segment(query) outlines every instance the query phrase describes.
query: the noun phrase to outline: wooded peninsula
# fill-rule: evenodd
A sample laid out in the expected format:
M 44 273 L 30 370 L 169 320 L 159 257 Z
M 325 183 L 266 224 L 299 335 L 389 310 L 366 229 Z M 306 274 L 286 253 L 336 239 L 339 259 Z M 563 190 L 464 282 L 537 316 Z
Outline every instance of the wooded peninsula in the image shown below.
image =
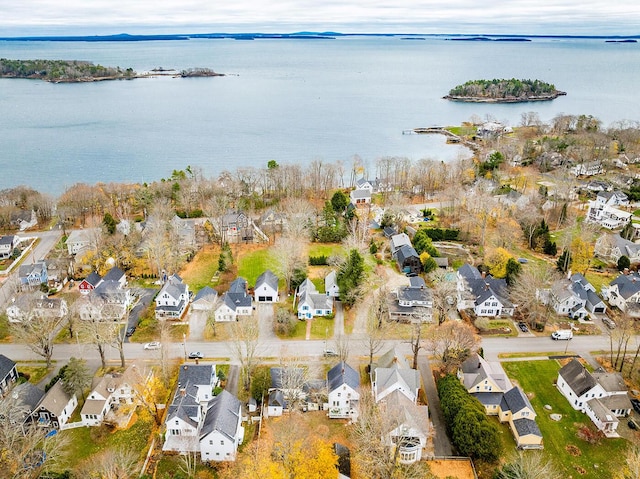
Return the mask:
M 87 61 L 71 60 L 15 60 L 0 58 L 0 78 L 36 79 L 56 83 L 71 83 L 156 77 L 154 76 L 195 77 L 225 76 L 207 68 L 192 68 L 180 71 L 160 68 L 148 73 L 138 73 L 131 68 L 122 69 L 121 67 L 107 67 Z
M 559 96 L 566 95 L 566 93 L 555 89 L 555 85 L 537 80 L 499 79 L 494 79 L 490 80 L 472 80 L 457 86 L 450 90 L 449 94 L 442 98 L 454 101 L 473 102 L 511 102 L 546 101 L 555 99 Z

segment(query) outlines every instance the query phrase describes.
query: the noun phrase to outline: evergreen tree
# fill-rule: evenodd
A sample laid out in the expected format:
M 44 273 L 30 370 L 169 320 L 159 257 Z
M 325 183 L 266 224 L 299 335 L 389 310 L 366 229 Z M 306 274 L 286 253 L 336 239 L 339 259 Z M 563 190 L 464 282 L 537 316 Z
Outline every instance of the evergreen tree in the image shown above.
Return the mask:
M 331 203 L 332 207 L 335 212 L 343 212 L 346 208 L 348 204 L 348 200 L 346 196 L 342 191 L 338 190 L 333 195 L 331 199 Z
M 340 291 L 340 298 L 343 303 L 348 306 L 352 306 L 356 301 L 358 294 L 358 289 L 364 278 L 364 261 L 362 257 L 356 249 L 352 249 L 346 261 L 340 270 L 337 275 L 337 281 Z
M 618 271 L 624 271 L 624 270 L 629 268 L 631 264 L 630 260 L 627 256 L 623 255 L 618 259 L 617 263 L 617 267 Z
M 108 234 L 112 235 L 115 233 L 117 224 L 115 220 L 112 215 L 108 212 L 107 211 L 104 215 L 103 220 L 103 224 L 107 230 Z
M 521 272 L 522 266 L 518 261 L 513 258 L 509 258 L 506 264 L 506 274 L 505 278 L 508 285 L 512 285 L 515 281 L 517 277 Z
M 565 273 L 568 271 L 571 264 L 571 255 L 569 251 L 570 250 L 565 249 L 560 256 L 557 261 L 556 264 L 558 271 Z

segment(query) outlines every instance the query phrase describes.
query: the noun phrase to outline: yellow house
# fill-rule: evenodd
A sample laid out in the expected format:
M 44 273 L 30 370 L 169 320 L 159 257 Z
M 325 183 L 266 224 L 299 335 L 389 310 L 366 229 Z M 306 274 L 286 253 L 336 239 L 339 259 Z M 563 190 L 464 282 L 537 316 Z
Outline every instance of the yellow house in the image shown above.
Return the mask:
M 499 407 L 501 401 L 504 393 L 513 387 L 500 363 L 490 363 L 477 354 L 472 356 L 463 363 L 458 371 L 458 377 L 467 391 L 477 399 L 478 399 L 485 409 L 485 414 L 490 415 L 498 415 Z
M 536 414 L 525 393 L 519 387 L 514 387 L 508 391 L 505 392 L 500 403 L 498 415 L 500 422 L 508 422 L 519 449 L 543 449 L 541 433 L 535 420 Z

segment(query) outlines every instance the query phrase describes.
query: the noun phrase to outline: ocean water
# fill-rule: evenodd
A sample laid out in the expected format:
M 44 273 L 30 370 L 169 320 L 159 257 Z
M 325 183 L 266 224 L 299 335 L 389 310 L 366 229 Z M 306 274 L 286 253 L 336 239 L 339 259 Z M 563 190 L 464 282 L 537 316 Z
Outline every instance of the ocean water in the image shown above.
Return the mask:
M 226 77 L 179 79 L 159 78 L 77 84 L 54 84 L 29 80 L 0 79 L 0 189 L 25 184 L 56 195 L 76 182 L 151 181 L 170 176 L 171 170 L 200 165 L 209 177 L 240 166 L 265 167 L 269 160 L 305 165 L 314 160 L 351 162 L 355 154 L 361 157 L 373 175 L 378 158 L 388 156 L 449 161 L 467 153 L 462 147 L 449 145 L 438 135 L 402 135 L 403 130 L 434 125 L 456 125 L 475 116 L 517 125 L 523 112 L 536 111 L 544 122 L 559 114 L 593 114 L 606 126 L 620 120 L 640 121 L 640 93 L 636 83 L 640 75 L 640 43 L 608 43 L 595 39 L 536 39 L 531 42 L 469 42 L 430 38 L 423 41 L 408 41 L 395 37 L 342 37 L 335 40 L 268 40 L 238 41 L 227 39 L 143 42 L 0 42 L 0 57 L 16 59 L 38 58 L 87 60 L 107 66 L 131 67 L 140 72 L 157 67 L 171 68 L 210 67 Z M 552 83 L 568 94 L 551 102 L 515 104 L 464 104 L 441 99 L 451 87 L 474 78 L 535 78 Z

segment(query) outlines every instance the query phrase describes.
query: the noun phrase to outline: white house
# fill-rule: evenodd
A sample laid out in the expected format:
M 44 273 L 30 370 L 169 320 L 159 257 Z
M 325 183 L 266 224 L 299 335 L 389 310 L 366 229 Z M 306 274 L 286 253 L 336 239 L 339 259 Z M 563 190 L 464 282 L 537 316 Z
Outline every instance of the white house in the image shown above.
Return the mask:
M 163 451 L 190 452 L 196 452 L 200 450 L 199 436 L 209 402 L 213 397 L 213 390 L 217 383 L 215 365 L 211 364 L 190 365 L 185 364 L 180 367 L 177 388 L 172 402 L 169 406 L 165 422 L 166 429 L 165 440 L 163 447 Z
M 602 161 L 597 160 L 579 163 L 571 167 L 572 173 L 576 176 L 594 176 L 603 173 L 604 170 L 602 165 Z
M 617 208 L 618 206 L 629 207 L 629 201 L 626 194 L 618 190 L 612 191 L 602 191 L 598 193 L 596 199 L 589 202 L 589 208 L 586 216 L 585 221 L 590 222 L 597 223 L 608 229 L 615 229 L 623 227 L 630 219 L 633 214 Z
M 409 285 L 401 286 L 396 290 L 396 294 L 397 302 L 392 302 L 389 306 L 389 316 L 391 320 L 407 320 L 413 322 L 431 322 L 433 319 L 433 297 L 432 290 L 426 286 L 423 277 L 409 277 Z
M 264 271 L 257 279 L 254 291 L 254 300 L 259 303 L 274 303 L 279 301 L 278 288 L 278 278 L 274 273 L 269 270 Z
M 64 427 L 70 418 L 78 403 L 76 395 L 70 395 L 66 393 L 60 380 L 59 380 L 48 390 L 42 400 L 32 414 L 35 424 L 39 427 L 50 429 L 60 429 Z
M 228 291 L 223 295 L 221 303 L 215 311 L 215 320 L 218 322 L 238 321 L 238 316 L 251 316 L 253 309 L 252 302 L 252 298 L 247 291 L 247 281 L 243 278 L 238 278 L 231 283 Z
M 465 263 L 457 272 L 458 310 L 472 308 L 477 316 L 494 317 L 505 315 L 509 316 L 513 315 L 515 306 L 509 300 L 506 282 L 504 279 L 497 279 L 479 272 L 477 268 Z
M 555 312 L 560 315 L 566 315 L 573 319 L 580 319 L 585 317 L 592 313 L 604 314 L 606 311 L 606 306 L 602 299 L 596 294 L 595 289 L 586 279 L 582 274 L 576 273 L 565 279 L 559 280 L 554 282 L 551 287 L 549 297 L 549 301 Z
M 12 235 L 8 235 L 4 236 L 0 236 L 0 259 L 5 259 L 10 258 L 13 253 L 14 249 L 19 242 L 19 237 Z
M 29 318 L 64 318 L 68 312 L 68 307 L 65 299 L 59 298 L 51 298 L 39 292 L 23 293 L 13 298 L 6 310 L 7 317 L 10 322 L 15 323 L 21 322 Z
M 242 403 L 233 395 L 224 389 L 208 403 L 206 415 L 199 434 L 200 457 L 202 462 L 227 461 L 235 460 L 238 447 L 243 442 L 244 432 L 242 425 Z
M 337 274 L 335 270 L 332 270 L 326 275 L 324 280 L 325 282 L 325 291 L 326 295 L 335 298 L 339 297 L 340 292 L 339 287 L 337 283 Z
M 345 362 L 343 360 L 327 372 L 328 397 L 329 411 L 329 418 L 349 418 L 355 421 L 358 415 L 358 408 L 360 397 L 360 377 L 359 373 Z
M 66 241 L 67 249 L 69 255 L 76 255 L 80 253 L 82 254 L 89 249 L 95 248 L 97 238 L 101 233 L 100 228 L 86 228 L 88 229 L 72 230 L 69 234 Z
M 607 287 L 602 288 L 603 297 L 608 300 L 610 305 L 618 308 L 622 311 L 627 312 L 632 315 L 635 315 L 640 307 L 640 275 L 636 272 L 631 272 L 617 276 Z
M 152 373 L 144 370 L 140 364 L 133 364 L 122 373 L 110 373 L 106 374 L 101 378 L 97 378 L 90 394 L 89 394 L 81 411 L 81 416 L 83 423 L 87 426 L 97 426 L 101 425 L 107 415 L 111 410 L 122 406 L 129 405 L 133 407 L 138 402 L 138 398 L 136 388 L 141 381 L 147 382 L 151 379 Z
M 585 413 L 607 437 L 618 437 L 616 430 L 619 422 L 618 417 L 628 416 L 632 408 L 624 381 L 618 373 L 607 373 L 600 370 L 590 374 L 578 360 L 574 359 L 560 369 L 557 380 L 557 387 L 574 409 Z
M 196 311 L 210 311 L 214 308 L 218 301 L 218 292 L 209 286 L 205 286 L 196 294 L 192 301 L 191 306 L 191 310 Z
M 416 403 L 420 386 L 420 375 L 417 370 L 409 368 L 399 368 L 397 364 L 393 367 L 387 368 L 377 367 L 374 369 L 372 379 L 372 388 L 375 401 L 378 402 L 385 400 L 386 397 L 394 391 L 399 391 L 414 403 Z
M 636 264 L 640 263 L 640 244 L 624 239 L 617 233 L 613 234 L 609 233 L 605 233 L 599 237 L 596 241 L 594 249 L 594 255 L 608 262 L 616 264 L 621 256 L 627 256 L 632 264 Z
M 304 320 L 311 319 L 318 316 L 327 316 L 333 314 L 333 297 L 318 293 L 314 284 L 307 278 L 298 288 L 296 295 L 298 319 Z
M 371 203 L 372 196 L 370 191 L 366 189 L 355 189 L 350 192 L 350 201 L 353 205 L 357 206 L 369 204 Z
M 512 388 L 511 382 L 499 362 L 488 362 L 478 354 L 474 354 L 461 365 L 458 371 L 457 376 L 468 392 L 477 399 L 484 406 L 486 415 L 497 415 L 502 397 L 505 392 Z
M 387 397 L 385 413 L 385 417 L 390 420 L 390 429 L 384 439 L 386 445 L 391 448 L 400 448 L 397 452 L 398 461 L 403 464 L 409 464 L 421 460 L 423 451 L 426 446 L 430 431 L 428 406 L 419 406 L 414 403 L 398 390 L 395 390 Z
M 156 303 L 155 312 L 156 319 L 162 320 L 169 319 L 177 319 L 181 318 L 187 308 L 189 300 L 189 293 L 188 286 L 179 276 L 175 274 L 169 277 L 156 297 L 155 302 Z
M 284 395 L 283 391 L 278 389 L 273 389 L 268 394 L 268 400 L 266 414 L 267 417 L 280 417 L 287 408 L 287 404 Z
M 15 226 L 19 228 L 20 231 L 24 231 L 37 225 L 38 224 L 37 215 L 34 210 L 21 210 L 11 214 L 10 223 Z

